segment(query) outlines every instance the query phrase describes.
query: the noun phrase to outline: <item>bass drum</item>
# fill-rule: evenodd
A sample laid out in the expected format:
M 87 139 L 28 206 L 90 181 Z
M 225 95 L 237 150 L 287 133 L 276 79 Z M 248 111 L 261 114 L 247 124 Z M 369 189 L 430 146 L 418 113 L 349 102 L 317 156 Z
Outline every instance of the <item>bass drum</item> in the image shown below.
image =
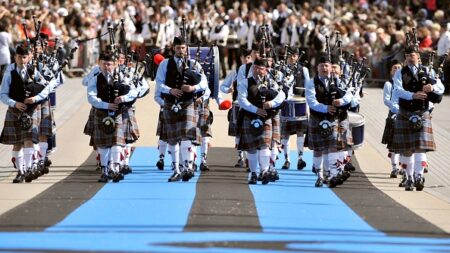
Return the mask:
M 202 67 L 208 81 L 208 85 L 211 92 L 211 98 L 217 98 L 219 91 L 219 52 L 217 46 L 205 47 L 200 47 L 190 46 L 189 49 L 189 53 L 190 59 L 197 60 Z M 197 51 L 199 48 L 199 54 L 198 59 L 196 59 Z

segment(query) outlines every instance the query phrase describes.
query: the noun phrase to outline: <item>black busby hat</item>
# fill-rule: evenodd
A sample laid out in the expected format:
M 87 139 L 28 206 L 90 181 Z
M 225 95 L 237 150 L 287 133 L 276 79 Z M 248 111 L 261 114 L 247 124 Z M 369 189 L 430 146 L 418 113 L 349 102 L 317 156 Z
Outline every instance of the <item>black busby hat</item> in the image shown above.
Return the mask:
M 23 45 L 18 45 L 20 46 L 17 46 L 16 50 L 16 54 L 19 55 L 28 55 L 29 53 L 30 52 L 28 47 Z
M 320 53 L 317 57 L 316 63 L 318 64 L 325 63 L 331 63 L 331 59 L 329 59 L 328 55 L 325 53 Z
M 268 63 L 266 58 L 259 57 L 252 63 L 255 65 L 264 67 L 268 67 Z
M 115 61 L 116 59 L 115 55 L 113 53 L 109 52 L 102 52 L 104 53 L 100 53 L 99 59 L 105 61 Z
M 182 45 L 186 44 L 186 42 L 184 38 L 180 36 L 178 36 L 174 38 L 173 44 L 174 46 L 178 45 Z
M 331 57 L 331 64 L 339 64 L 340 58 L 339 60 L 339 55 L 335 54 L 332 54 Z
M 184 72 L 184 78 L 186 83 L 190 85 L 196 85 L 200 83 L 201 79 L 201 74 L 190 69 L 189 69 Z
M 415 46 L 409 45 L 411 46 L 407 46 L 405 49 L 405 54 L 418 53 L 419 53 L 419 50 L 417 46 Z
M 299 55 L 300 53 L 300 48 L 296 47 L 292 47 L 292 46 L 288 48 L 288 53 L 293 54 Z
M 251 55 L 252 50 L 247 50 L 249 49 L 242 48 L 240 52 L 240 56 L 242 56 L 246 57 L 250 55 Z

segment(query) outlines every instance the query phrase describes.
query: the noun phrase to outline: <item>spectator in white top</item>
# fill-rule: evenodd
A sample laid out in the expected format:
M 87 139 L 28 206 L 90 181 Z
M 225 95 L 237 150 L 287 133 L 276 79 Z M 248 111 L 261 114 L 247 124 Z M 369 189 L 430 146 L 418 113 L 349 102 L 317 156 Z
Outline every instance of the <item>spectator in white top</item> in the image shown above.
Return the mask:
M 439 39 L 437 46 L 437 56 L 440 57 L 444 56 L 445 53 L 448 53 L 448 51 L 450 48 L 450 23 L 447 23 L 446 26 L 442 26 L 442 33 Z
M 2 80 L 4 70 L 11 62 L 10 48 L 12 45 L 12 40 L 11 36 L 7 30 L 8 26 L 6 22 L 2 21 L 0 23 L 0 80 Z

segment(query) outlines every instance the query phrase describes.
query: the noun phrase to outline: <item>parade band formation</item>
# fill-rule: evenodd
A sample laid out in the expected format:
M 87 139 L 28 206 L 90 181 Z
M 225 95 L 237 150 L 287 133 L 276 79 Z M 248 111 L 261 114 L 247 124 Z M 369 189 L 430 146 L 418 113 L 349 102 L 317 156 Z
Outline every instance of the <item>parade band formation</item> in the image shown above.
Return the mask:
M 365 79 L 371 71 L 366 64 L 367 59 L 359 58 L 343 51 L 339 32 L 326 34 L 318 47 L 323 48 L 317 55 L 309 56 L 289 40 L 284 47 L 274 47 L 269 26 L 260 25 L 248 47 L 231 47 L 226 51 L 242 63 L 225 76 L 224 54 L 226 45 L 223 30 L 223 19 L 217 19 L 217 26 L 211 37 L 218 43 L 202 48 L 190 43 L 183 20 L 180 32 L 173 40 L 171 52 L 149 54 L 144 57 L 130 48 L 122 36 L 117 44 L 114 35 L 124 26 L 109 26 L 109 45 L 103 48 L 96 66 L 82 79 L 87 89 L 87 100 L 92 106 L 83 132 L 91 137 L 89 145 L 97 152 L 101 183 L 118 182 L 133 170 L 128 164 L 132 151 L 132 144 L 138 140 L 140 131 L 135 114 L 135 102 L 149 93 L 149 86 L 144 75 L 153 70 L 155 74 L 154 100 L 161 106 L 157 126 L 159 158 L 155 163 L 158 170 L 165 170 L 166 151 L 170 154 L 172 173 L 168 182 L 189 181 L 197 169 L 196 157 L 200 158 L 200 170 L 205 173 L 212 168 L 207 164 L 208 144 L 212 136 L 211 127 L 213 117 L 210 108 L 214 99 L 220 110 L 228 110 L 228 135 L 235 140 L 237 156 L 236 167 L 248 168 L 248 184 L 276 182 L 280 177 L 276 168 L 302 170 L 308 166 L 318 176 L 314 187 L 321 187 L 325 184 L 332 188 L 344 183 L 355 169 L 351 160 L 354 151 L 363 145 L 365 117 L 359 113 Z M 12 145 L 12 162 L 18 173 L 12 183 L 29 182 L 48 172 L 51 162 L 46 158 L 51 140 L 55 138 L 52 95 L 65 79 L 62 71 L 68 60 L 59 63 L 45 36 L 39 35 L 24 42 L 16 48 L 15 63 L 8 65 L 5 70 L 0 89 L 0 100 L 8 107 L 0 140 L 3 144 Z M 423 64 L 417 43 L 416 33 L 414 28 L 408 36 L 405 47 L 405 62 L 394 61 L 390 63 L 391 79 L 384 86 L 384 102 L 389 109 L 382 143 L 387 145 L 392 165 L 390 177 L 402 176 L 401 186 L 408 190 L 423 190 L 425 183 L 424 172 L 427 167 L 426 153 L 435 150 L 431 120 L 431 114 L 435 105 L 441 101 L 444 92 L 442 67 L 435 72 L 433 61 Z M 290 135 L 295 135 L 297 150 L 296 165 L 291 167 L 290 147 Z M 313 151 L 312 164 L 308 164 L 303 155 L 305 147 Z M 285 157 L 284 165 L 275 164 L 281 154 Z M 221 83 L 213 81 L 219 79 L 220 71 L 225 78 Z M 223 98 L 228 93 L 232 101 Z M 195 153 L 200 145 L 200 154 Z M 149 65 L 156 66 L 149 71 Z

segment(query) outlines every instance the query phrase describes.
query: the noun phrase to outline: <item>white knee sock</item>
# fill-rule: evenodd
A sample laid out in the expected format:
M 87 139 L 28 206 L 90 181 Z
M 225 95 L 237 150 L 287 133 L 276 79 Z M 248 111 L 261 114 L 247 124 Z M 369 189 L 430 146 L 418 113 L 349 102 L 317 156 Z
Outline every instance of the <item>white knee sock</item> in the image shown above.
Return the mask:
M 413 155 L 409 157 L 404 157 L 404 162 L 406 169 L 406 173 L 409 179 L 413 179 L 414 165 L 414 157 Z
M 168 145 L 168 150 L 170 154 L 172 159 L 172 163 L 174 167 L 174 170 L 178 173 L 180 173 L 179 166 L 180 152 L 180 148 L 179 144 L 175 144 L 177 145 Z
M 389 154 L 391 162 L 392 168 L 393 170 L 397 168 L 399 161 L 399 155 L 393 152 L 390 152 Z
M 46 156 L 48 147 L 48 143 L 46 142 L 39 142 L 39 147 L 40 159 L 41 161 L 45 161 Z
M 24 159 L 23 157 L 24 161 L 25 171 L 26 171 L 30 168 L 31 168 L 33 160 L 33 156 L 35 152 L 34 146 L 30 148 L 25 148 L 23 149 Z
M 261 167 L 261 171 L 264 172 L 268 170 L 269 169 L 270 161 L 271 151 L 267 148 L 260 150 L 256 153 L 258 153 L 258 157 L 259 163 Z
M 201 149 L 201 161 L 202 163 L 206 163 L 206 160 L 208 151 L 209 137 L 202 137 L 202 141 L 200 151 Z
M 158 146 L 159 154 L 160 158 L 164 157 L 167 150 L 168 145 L 167 142 L 160 140 L 158 142 Z
M 322 160 L 322 156 L 318 156 L 320 157 L 313 157 L 313 165 L 316 170 L 317 174 L 318 172 L 318 177 L 323 178 Z
M 301 136 L 297 136 L 297 145 L 298 155 L 298 159 L 302 159 L 304 146 L 304 139 L 303 135 Z
M 250 172 L 257 172 L 258 164 L 258 153 L 257 151 L 253 153 L 247 153 L 247 156 L 250 170 L 252 171 Z
M 110 159 L 111 153 L 111 148 L 99 148 L 98 146 L 97 150 L 100 155 L 100 163 L 102 167 L 107 167 Z
M 414 168 L 416 176 L 419 176 L 417 175 L 423 176 L 425 165 L 426 167 L 427 158 L 426 153 L 416 153 L 412 156 L 414 156 Z
M 278 145 L 274 144 L 272 149 L 271 151 L 270 160 L 270 164 L 271 162 L 274 166 L 275 165 L 275 161 L 276 162 L 279 151 L 277 146 Z
M 131 154 L 132 144 L 126 144 L 126 145 L 123 149 L 123 165 L 129 165 L 129 162 Z
M 330 168 L 328 160 L 328 154 L 323 154 L 322 156 L 323 166 L 323 170 L 327 172 L 328 174 L 330 170 Z
M 337 152 L 331 152 L 329 153 L 328 154 L 328 165 L 330 170 L 330 174 L 331 178 L 335 177 L 338 173 L 339 155 L 339 153 Z
M 193 157 L 192 142 L 190 141 L 181 141 L 180 148 L 183 165 L 184 170 L 188 169 L 192 169 L 193 161 Z
M 289 138 L 285 139 L 282 139 L 281 142 L 283 146 L 283 150 L 285 158 L 286 161 L 290 161 L 289 156 L 289 144 L 290 146 Z
M 18 150 L 20 151 L 12 151 L 12 155 L 15 161 L 14 161 L 16 169 L 22 173 L 23 175 L 24 173 L 24 153 L 23 149 Z

